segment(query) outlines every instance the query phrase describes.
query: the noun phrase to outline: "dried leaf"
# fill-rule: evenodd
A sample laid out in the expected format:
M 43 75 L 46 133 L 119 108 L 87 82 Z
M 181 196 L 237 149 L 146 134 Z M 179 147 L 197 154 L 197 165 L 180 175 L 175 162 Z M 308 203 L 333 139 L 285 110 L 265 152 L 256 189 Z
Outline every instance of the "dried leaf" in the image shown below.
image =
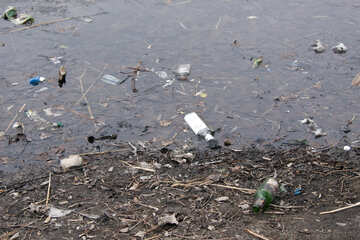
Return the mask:
M 158 225 L 163 225 L 167 224 L 178 225 L 179 223 L 176 218 L 175 213 L 171 214 L 170 216 L 170 214 L 166 214 L 163 216 L 159 217 L 158 221 Z
M 354 78 L 352 81 L 352 86 L 360 86 L 360 73 L 358 73 Z
M 162 127 L 166 127 L 170 125 L 172 122 L 173 121 L 165 120 L 161 120 L 160 123 L 161 128 Z

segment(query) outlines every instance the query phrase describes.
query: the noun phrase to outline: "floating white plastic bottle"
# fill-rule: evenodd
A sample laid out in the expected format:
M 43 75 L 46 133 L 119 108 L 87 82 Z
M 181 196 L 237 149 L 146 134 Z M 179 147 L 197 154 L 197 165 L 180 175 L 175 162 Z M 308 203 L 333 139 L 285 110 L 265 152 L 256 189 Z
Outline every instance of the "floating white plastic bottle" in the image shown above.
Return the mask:
M 214 148 L 218 147 L 218 145 L 217 141 L 213 136 L 211 133 L 210 129 L 207 126 L 197 114 L 198 113 L 193 112 L 192 113 L 186 114 L 184 118 L 185 121 L 190 127 L 195 134 L 196 135 L 203 137 L 208 143 L 210 147 L 210 148 Z
M 191 65 L 189 64 L 181 64 L 176 68 L 175 72 L 174 72 L 178 80 L 186 80 L 187 78 L 190 74 L 191 69 Z

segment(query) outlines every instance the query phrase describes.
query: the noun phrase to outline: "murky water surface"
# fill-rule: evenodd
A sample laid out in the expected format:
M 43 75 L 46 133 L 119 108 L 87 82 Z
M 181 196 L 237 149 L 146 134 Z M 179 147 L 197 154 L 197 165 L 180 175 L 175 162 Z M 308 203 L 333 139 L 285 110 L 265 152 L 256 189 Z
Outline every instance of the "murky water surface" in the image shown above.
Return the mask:
M 32 165 L 56 165 L 59 157 L 73 153 L 103 151 L 116 148 L 115 144 L 121 141 L 150 141 L 159 147 L 174 139 L 172 147 L 181 147 L 185 142 L 200 147 L 204 145 L 187 128 L 183 120 L 183 114 L 196 110 L 212 129 L 217 130 L 216 136 L 221 143 L 228 137 L 236 149 L 244 145 L 272 143 L 275 138 L 279 140 L 276 144 L 285 144 L 290 141 L 306 139 L 313 144 L 336 144 L 346 138 L 351 142 L 358 138 L 360 125 L 358 119 L 359 88 L 351 86 L 351 81 L 360 70 L 359 18 L 360 6 L 356 1 L 345 0 L 317 1 L 296 1 L 190 0 L 104 0 L 15 1 L 3 0 L 1 6 L 3 10 L 9 5 L 16 6 L 19 12 L 32 14 L 37 24 L 72 17 L 72 19 L 21 31 L 10 32 L 21 27 L 4 20 L 0 21 L 0 41 L 6 45 L 0 48 L 0 112 L 0 129 L 7 132 L 0 142 L 1 171 L 14 171 Z M 130 78 L 117 87 L 100 81 L 103 75 L 110 74 L 122 80 L 126 79 L 124 72 L 132 72 L 126 67 L 135 67 L 139 62 L 151 72 L 139 72 L 136 83 L 137 93 L 132 92 Z M 172 71 L 178 64 L 191 63 L 192 69 L 189 81 L 171 81 L 174 77 Z M 328 135 L 317 139 L 299 120 L 310 116 Z M 67 84 L 62 89 L 57 86 L 58 69 L 62 63 L 67 71 Z M 87 136 L 99 136 L 117 134 L 117 140 L 88 143 Z M 326 45 L 327 49 L 322 55 L 314 53 L 310 46 L 318 38 Z M 344 54 L 333 54 L 331 47 L 342 41 L 350 49 Z M 45 76 L 48 80 L 36 86 L 29 85 L 28 80 L 33 75 Z M 27 141 L 17 134 L 19 130 L 12 128 L 12 119 L 23 124 Z M 252 67 L 252 60 L 262 56 L 263 63 L 257 68 Z M 164 79 L 157 76 L 156 71 L 165 71 L 169 77 Z M 52 57 L 61 57 L 61 64 L 55 64 L 48 59 Z M 30 110 L 42 119 L 30 118 L 25 114 Z M 351 118 L 350 132 L 346 134 L 343 129 Z M 63 127 L 55 128 L 50 125 L 61 121 Z M 17 113 L 25 103 L 24 112 Z

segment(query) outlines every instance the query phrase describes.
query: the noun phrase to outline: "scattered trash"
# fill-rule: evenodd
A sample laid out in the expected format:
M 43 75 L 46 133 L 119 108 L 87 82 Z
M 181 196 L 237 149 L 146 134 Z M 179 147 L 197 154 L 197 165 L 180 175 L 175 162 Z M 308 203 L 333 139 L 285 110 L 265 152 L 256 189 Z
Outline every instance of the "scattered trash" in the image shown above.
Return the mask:
M 38 76 L 33 78 L 32 77 L 29 81 L 29 84 L 33 86 L 36 86 L 40 83 L 44 81 L 45 81 L 45 79 L 47 78 Z
M 177 220 L 175 215 L 177 214 L 175 213 L 171 214 L 165 214 L 165 215 L 158 218 L 158 224 L 159 226 L 168 224 L 173 225 L 177 225 L 179 224 L 178 220 Z
M 168 79 L 169 78 L 168 74 L 164 71 L 158 71 L 154 73 L 159 77 L 163 79 Z
M 68 169 L 72 167 L 81 166 L 83 162 L 83 160 L 81 156 L 79 155 L 71 155 L 67 158 L 63 158 L 65 159 L 60 160 L 60 164 L 61 166 L 64 170 Z
M 326 49 L 325 47 L 320 40 L 316 40 L 314 44 L 311 45 L 312 49 L 316 52 L 314 53 L 321 53 L 325 51 Z
M 265 180 L 257 190 L 255 194 L 255 201 L 253 207 L 253 211 L 255 212 L 259 212 L 260 210 L 265 211 L 272 202 L 274 199 L 279 190 L 279 184 L 275 178 L 267 178 L 269 179 Z
M 90 23 L 94 21 L 92 18 L 88 17 L 82 17 L 82 20 L 87 23 Z
M 257 16 L 248 16 L 247 19 L 252 20 L 257 19 Z
M 253 60 L 252 68 L 254 69 L 259 67 L 263 61 L 263 57 L 261 56 Z
M 176 76 L 178 80 L 187 80 L 187 78 L 190 74 L 191 70 L 191 65 L 189 64 L 182 64 L 178 66 L 174 73 L 175 73 Z
M 313 120 L 309 118 L 306 118 L 300 121 L 303 124 L 308 125 L 308 126 L 311 131 L 315 136 L 315 138 L 320 138 L 318 137 L 326 136 L 327 134 L 326 132 L 322 132 L 324 131 L 320 128 L 319 127 Z
M 51 116 L 56 117 L 61 116 L 64 114 L 56 112 L 54 113 L 52 110 L 52 108 L 46 108 L 44 109 L 43 110 L 47 116 Z
M 94 143 L 95 141 L 102 140 L 113 140 L 117 139 L 117 134 L 113 134 L 111 135 L 103 136 L 96 138 L 93 136 L 88 136 L 87 140 L 88 140 L 89 143 Z
M 25 113 L 27 117 L 31 120 L 35 121 L 36 122 L 48 123 L 48 121 L 39 116 L 37 112 L 32 110 L 26 110 Z
M 333 52 L 337 54 L 341 54 L 346 53 L 348 49 L 343 43 L 339 43 L 339 44 L 335 46 L 332 48 Z
M 103 216 L 96 214 L 83 213 L 79 213 L 79 215 L 83 216 L 90 219 L 96 220 L 101 218 Z
M 121 81 L 117 78 L 114 76 L 108 74 L 104 75 L 101 79 L 101 81 L 103 81 L 105 83 L 112 85 L 120 85 Z
M 61 89 L 66 82 L 66 71 L 64 66 L 61 66 L 59 69 L 59 73 L 58 84 Z
M 51 205 L 49 211 L 48 216 L 51 218 L 58 218 L 63 217 L 71 213 L 72 211 L 73 213 L 73 210 L 69 210 L 59 209 L 52 206 Z
M 215 201 L 220 202 L 224 202 L 229 200 L 229 197 L 225 196 L 221 197 L 219 197 L 215 199 Z
M 351 149 L 351 147 L 346 145 L 346 147 L 345 145 L 343 149 L 345 150 L 343 151 L 350 151 Z
M 3 14 L 3 18 L 6 20 L 12 20 L 16 18 L 17 16 L 17 12 L 16 8 L 12 6 L 8 6 L 4 13 Z
M 175 81 L 175 79 L 170 79 L 172 80 L 168 79 L 170 80 L 166 80 L 166 83 L 161 87 L 165 88 L 172 85 Z
M 352 82 L 352 86 L 360 86 L 360 73 L 359 73 L 353 78 Z
M 284 193 L 287 193 L 288 192 L 286 188 L 286 185 L 285 184 L 281 184 L 280 187 L 280 191 Z M 288 163 L 288 166 L 289 167 L 292 167 L 290 166 L 289 165 Z
M 294 192 L 294 196 L 298 196 L 298 195 L 302 194 L 303 190 L 301 187 L 299 187 L 295 189 Z
M 201 90 L 194 95 L 196 96 L 200 96 L 202 98 L 206 98 L 207 96 L 207 94 L 204 89 L 202 90 Z
M 64 57 L 61 56 L 59 57 L 48 57 L 48 60 L 56 65 L 57 64 L 61 64 L 61 59 Z
M 24 24 L 26 25 L 30 25 L 34 23 L 34 18 L 31 16 L 27 14 L 22 14 L 18 15 L 17 12 L 16 8 L 12 6 L 9 6 L 5 11 L 3 14 L 3 18 L 6 20 L 10 21 L 15 24 L 18 25 Z
M 16 18 L 11 20 L 9 20 L 13 23 L 17 25 L 32 25 L 34 22 L 35 21 L 33 17 L 27 14 L 21 14 Z
M 184 119 L 196 135 L 203 137 L 209 145 L 209 147 L 213 149 L 218 147 L 218 143 L 216 139 L 212 135 L 210 130 L 197 114 L 195 112 L 191 112 L 193 113 L 186 114 L 184 118 Z

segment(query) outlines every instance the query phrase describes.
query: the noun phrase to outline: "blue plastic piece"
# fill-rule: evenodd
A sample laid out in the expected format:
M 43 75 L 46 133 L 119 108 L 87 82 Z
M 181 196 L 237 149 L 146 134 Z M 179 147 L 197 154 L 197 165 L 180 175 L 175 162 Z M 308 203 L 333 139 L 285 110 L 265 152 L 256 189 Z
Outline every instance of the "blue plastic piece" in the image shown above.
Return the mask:
M 41 81 L 39 76 L 32 78 L 29 80 L 29 84 L 33 86 L 34 86 L 38 85 Z
M 294 191 L 294 195 L 297 196 L 301 194 L 303 190 L 300 186 L 298 189 L 297 187 Z

